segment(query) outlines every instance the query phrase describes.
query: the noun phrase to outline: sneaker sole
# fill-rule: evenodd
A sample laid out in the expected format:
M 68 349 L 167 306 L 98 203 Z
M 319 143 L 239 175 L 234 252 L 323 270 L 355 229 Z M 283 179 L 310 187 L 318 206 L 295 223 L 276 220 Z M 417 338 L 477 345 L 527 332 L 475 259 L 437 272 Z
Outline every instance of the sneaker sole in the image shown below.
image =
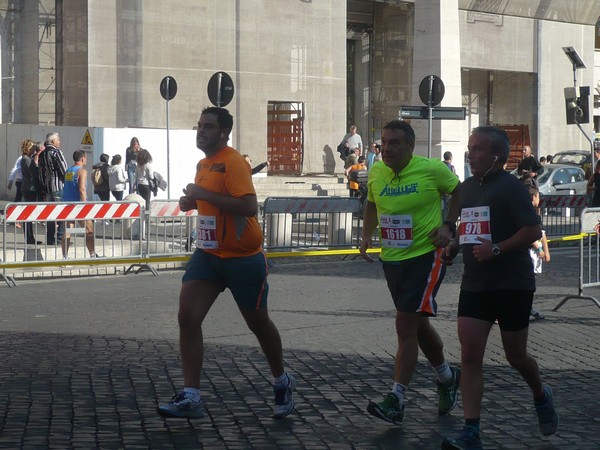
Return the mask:
M 162 409 L 158 406 L 156 410 L 161 417 L 166 418 L 178 418 L 182 419 L 193 418 L 201 418 L 205 417 L 206 413 L 205 412 L 199 413 L 191 413 L 193 414 L 187 413 L 178 414 L 168 410 Z
M 384 415 L 378 408 L 376 403 L 370 402 L 368 406 L 367 407 L 367 411 L 373 416 L 392 424 L 398 425 L 402 424 L 403 418 L 403 417 L 399 419 L 393 420 Z
M 290 408 L 283 413 L 273 413 L 273 417 L 278 419 L 283 418 L 289 415 L 295 408 L 295 402 L 293 399 L 293 393 L 292 395 L 292 399 L 291 403 Z M 291 389 L 292 393 L 294 392 L 296 387 L 296 383 L 295 378 L 294 378 L 290 376 L 291 385 Z

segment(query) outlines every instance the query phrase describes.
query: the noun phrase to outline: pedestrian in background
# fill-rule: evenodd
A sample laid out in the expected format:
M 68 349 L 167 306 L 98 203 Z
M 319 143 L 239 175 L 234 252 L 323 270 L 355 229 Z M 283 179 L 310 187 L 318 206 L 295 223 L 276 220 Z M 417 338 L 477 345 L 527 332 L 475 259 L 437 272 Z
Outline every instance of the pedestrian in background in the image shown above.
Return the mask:
M 25 147 L 29 145 L 33 142 L 28 139 L 23 139 L 20 146 L 20 154 L 16 160 L 14 165 L 9 174 L 7 187 L 9 191 L 12 189 L 13 183 L 16 187 L 16 194 L 15 192 L 14 202 L 20 202 L 22 199 L 22 180 L 21 163 L 22 157 L 25 152 Z
M 115 154 L 112 158 L 110 167 L 108 168 L 109 186 L 111 192 L 114 197 L 117 201 L 121 201 L 123 199 L 123 195 L 125 188 L 127 180 L 127 176 L 122 165 L 121 164 L 122 158 L 119 154 Z
M 130 142 L 130 146 L 126 150 L 126 158 L 125 165 L 127 172 L 128 176 L 129 188 L 129 194 L 137 192 L 137 157 L 141 149 L 139 141 L 137 137 L 132 137 Z
M 64 178 L 67 168 L 67 164 L 64 156 L 60 148 L 61 140 L 58 132 L 51 132 L 47 134 L 43 149 L 39 152 L 38 167 L 40 182 L 44 190 L 45 200 L 48 202 L 61 202 L 62 198 L 64 182 Z M 51 221 L 47 223 L 47 245 L 55 245 L 56 242 L 61 242 L 64 230 L 64 221 L 57 222 Z
M 110 196 L 109 177 L 108 170 L 109 166 L 108 164 L 109 158 L 108 154 L 104 153 L 100 155 L 100 161 L 93 166 L 92 176 L 92 180 L 94 189 L 94 194 L 98 195 L 101 201 L 110 201 Z
M 147 211 L 150 207 L 152 188 L 151 184 L 154 179 L 154 173 L 152 163 L 152 156 L 147 150 L 143 149 L 139 151 L 137 158 L 136 174 L 137 182 L 137 192 L 146 202 Z

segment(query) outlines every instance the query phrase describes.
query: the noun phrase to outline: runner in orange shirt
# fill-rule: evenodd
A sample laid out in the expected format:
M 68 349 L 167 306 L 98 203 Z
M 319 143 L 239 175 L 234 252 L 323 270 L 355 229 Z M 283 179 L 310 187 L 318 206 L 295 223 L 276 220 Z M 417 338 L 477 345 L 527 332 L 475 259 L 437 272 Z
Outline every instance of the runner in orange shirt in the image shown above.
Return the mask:
M 284 371 L 281 339 L 278 330 L 269 317 L 267 307 L 268 284 L 266 259 L 262 249 L 263 236 L 257 220 L 257 198 L 251 178 L 251 168 L 240 153 L 226 144 L 233 125 L 233 118 L 225 108 L 210 107 L 203 110 L 198 125 L 196 143 L 198 148 L 205 152 L 206 157 L 198 163 L 195 183 L 188 184 L 179 202 L 182 211 L 198 209 L 197 248 L 188 263 L 181 288 L 179 310 L 180 344 L 185 388 L 168 403 L 159 405 L 158 412 L 162 417 L 196 418 L 206 415 L 199 388 L 203 357 L 202 323 L 220 292 L 229 288 L 249 328 L 256 336 L 271 369 L 275 398 L 274 417 L 285 417 L 294 410 L 293 394 L 295 379 Z

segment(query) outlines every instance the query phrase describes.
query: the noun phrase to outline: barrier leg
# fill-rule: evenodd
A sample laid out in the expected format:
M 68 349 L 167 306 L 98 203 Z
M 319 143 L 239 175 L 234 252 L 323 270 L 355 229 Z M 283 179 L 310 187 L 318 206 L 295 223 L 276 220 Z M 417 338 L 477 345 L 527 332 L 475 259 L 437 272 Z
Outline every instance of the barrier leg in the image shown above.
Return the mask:
M 6 282 L 9 288 L 16 287 L 17 285 L 15 280 L 12 276 L 0 273 L 0 277 Z
M 581 299 L 585 299 L 592 300 L 600 309 L 600 303 L 595 297 L 576 295 L 572 295 L 564 297 L 558 305 L 554 307 L 552 311 L 556 311 L 569 300 L 574 298 Z
M 159 275 L 157 271 L 151 265 L 143 263 L 134 263 L 129 266 L 124 273 L 124 275 L 126 275 L 130 273 L 133 269 L 137 267 L 135 274 L 137 274 L 145 270 L 150 271 L 154 276 L 158 276 Z

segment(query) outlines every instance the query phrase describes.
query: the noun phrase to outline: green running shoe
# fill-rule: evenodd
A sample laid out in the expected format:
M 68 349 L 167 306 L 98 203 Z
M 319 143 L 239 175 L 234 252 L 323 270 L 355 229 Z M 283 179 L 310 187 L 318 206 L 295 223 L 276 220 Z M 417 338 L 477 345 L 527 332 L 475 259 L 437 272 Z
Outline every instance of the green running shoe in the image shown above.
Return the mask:
M 460 378 L 461 372 L 459 368 L 455 367 L 451 367 L 451 371 L 453 372 L 453 378 L 445 383 L 437 381 L 438 401 L 438 410 L 440 415 L 444 415 L 453 410 L 457 403 L 458 397 L 458 392 L 460 385 Z
M 400 404 L 398 397 L 394 393 L 389 392 L 381 403 L 376 403 L 370 402 L 367 408 L 367 411 L 374 416 L 391 423 L 395 424 L 399 424 L 403 421 L 405 406 Z

